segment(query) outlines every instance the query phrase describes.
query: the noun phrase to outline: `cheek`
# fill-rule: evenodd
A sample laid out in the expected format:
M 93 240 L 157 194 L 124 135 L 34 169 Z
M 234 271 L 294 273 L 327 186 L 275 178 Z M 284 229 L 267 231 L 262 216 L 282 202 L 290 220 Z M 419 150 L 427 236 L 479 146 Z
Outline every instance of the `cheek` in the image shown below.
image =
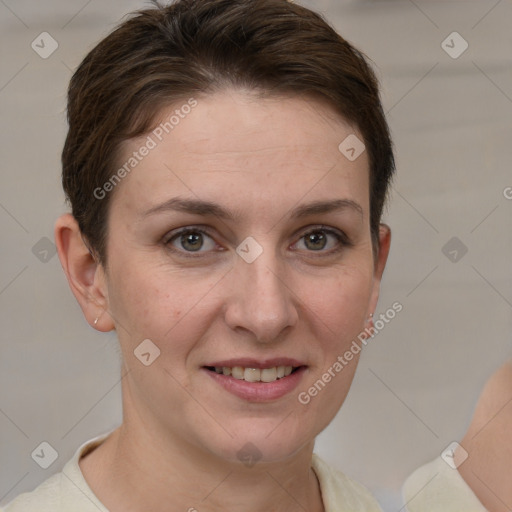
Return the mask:
M 322 430 L 330 422 L 344 402 L 350 388 L 357 366 L 362 348 L 358 337 L 363 330 L 366 319 L 366 312 L 371 295 L 372 275 L 371 268 L 354 267 L 341 269 L 326 282 L 322 288 L 317 290 L 309 303 L 318 331 L 315 333 L 319 358 L 307 383 L 302 389 L 301 404 L 307 403 L 311 416 L 317 418 Z
M 215 285 L 211 275 L 207 277 L 190 276 L 181 271 L 139 261 L 138 264 L 132 263 L 129 267 L 120 265 L 112 269 L 109 285 L 109 306 L 119 328 L 120 340 L 130 339 L 132 345 L 140 339 L 150 338 L 163 345 L 166 341 L 173 338 L 173 348 L 179 350 L 179 340 L 183 338 L 183 330 L 188 329 L 189 333 L 201 331 L 203 325 L 208 317 L 209 292 Z M 129 271 L 122 270 L 130 267 Z
M 155 320 L 164 318 L 163 312 L 167 312 L 166 317 L 175 315 L 168 283 L 155 278 L 154 272 L 149 270 L 143 263 L 134 261 L 122 257 L 117 259 L 112 258 L 109 273 L 108 287 L 109 291 L 109 307 L 116 323 L 116 327 L 121 338 L 131 337 L 135 340 L 141 336 L 151 338 L 158 330 Z
M 371 295 L 372 283 L 372 273 L 370 268 L 343 268 L 333 274 L 329 279 L 324 281 L 320 287 L 312 281 L 311 285 L 315 292 L 310 298 L 309 306 L 322 321 L 331 334 L 328 338 L 334 338 L 336 343 L 358 333 L 366 319 L 366 312 Z

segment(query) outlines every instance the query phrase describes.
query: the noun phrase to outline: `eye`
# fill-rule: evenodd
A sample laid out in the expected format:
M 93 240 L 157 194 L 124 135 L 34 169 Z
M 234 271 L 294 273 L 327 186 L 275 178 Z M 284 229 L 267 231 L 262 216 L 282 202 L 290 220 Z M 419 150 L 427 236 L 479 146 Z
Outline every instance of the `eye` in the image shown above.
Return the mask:
M 324 228 L 318 228 L 305 233 L 293 247 L 299 250 L 306 250 L 309 252 L 318 252 L 331 253 L 341 249 L 344 246 L 350 245 L 350 243 L 345 235 L 330 229 Z
M 199 229 L 186 228 L 171 236 L 166 240 L 165 245 L 178 252 L 195 253 L 203 253 L 215 249 L 216 245 L 215 241 L 204 231 Z

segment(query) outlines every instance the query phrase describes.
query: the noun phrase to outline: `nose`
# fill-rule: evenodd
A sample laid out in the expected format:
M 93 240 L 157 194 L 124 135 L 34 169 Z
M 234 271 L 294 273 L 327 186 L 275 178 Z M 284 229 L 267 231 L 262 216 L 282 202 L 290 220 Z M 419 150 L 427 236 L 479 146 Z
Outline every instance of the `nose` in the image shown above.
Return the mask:
M 235 265 L 234 271 L 231 276 L 230 295 L 226 301 L 225 320 L 229 327 L 236 332 L 250 334 L 258 343 L 272 343 L 282 336 L 285 330 L 296 325 L 299 317 L 297 308 L 298 304 L 297 297 L 293 292 L 292 285 L 284 270 L 284 266 L 279 264 L 275 258 L 266 256 L 266 251 L 255 261 L 250 264 L 239 258 Z

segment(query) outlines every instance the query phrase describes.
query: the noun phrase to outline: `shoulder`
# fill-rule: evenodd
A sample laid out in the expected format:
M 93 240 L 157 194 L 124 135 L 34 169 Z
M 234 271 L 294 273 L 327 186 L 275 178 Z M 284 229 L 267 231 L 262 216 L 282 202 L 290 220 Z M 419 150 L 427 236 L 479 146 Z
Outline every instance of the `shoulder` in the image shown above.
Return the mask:
M 478 432 L 488 421 L 492 417 L 503 410 L 509 403 L 511 399 L 512 381 L 512 361 L 507 361 L 489 378 L 484 387 L 478 401 L 468 433 Z
M 510 428 L 512 421 L 512 364 L 508 361 L 489 378 L 479 398 L 469 429 L 460 443 L 468 458 L 460 464 L 457 469 L 453 469 L 440 457 L 416 470 L 405 482 L 403 488 L 403 496 L 408 512 L 424 512 L 441 508 L 443 512 L 459 511 L 478 512 L 485 512 L 487 507 L 496 506 L 496 492 L 504 502 L 512 499 L 512 493 L 509 483 L 508 474 L 509 462 L 512 455 L 512 432 Z M 464 452 L 460 449 L 456 449 L 455 456 Z M 493 486 L 493 492 L 489 491 L 489 481 Z
M 439 510 L 443 512 L 459 512 L 463 510 L 467 512 L 485 512 L 486 510 L 463 479 L 458 471 L 447 464 L 440 456 L 419 468 L 408 477 L 403 486 L 402 491 L 406 512 L 430 512 L 434 510 Z
M 33 491 L 21 494 L 5 506 L 2 512 L 67 512 L 71 511 L 78 512 L 108 512 L 104 507 L 91 492 L 90 489 L 84 488 L 82 489 L 80 481 L 76 481 L 65 473 L 66 467 L 63 472 L 57 473 L 41 484 Z
M 479 399 L 470 426 L 461 443 L 469 454 L 468 460 L 460 468 L 461 475 L 479 498 L 489 508 L 501 509 L 503 502 L 508 503 L 512 498 L 512 490 L 509 477 L 512 454 L 512 364 L 508 361 L 492 375 L 486 384 Z
M 349 478 L 343 473 L 331 467 L 317 455 L 313 453 L 312 465 L 320 483 L 321 492 L 325 508 L 325 512 L 335 512 L 340 510 L 340 505 L 344 506 L 343 510 L 356 510 L 359 512 L 383 512 L 375 499 L 365 487 Z
M 84 478 L 78 463 L 81 456 L 93 449 L 105 439 L 108 433 L 88 441 L 80 446 L 71 460 L 67 462 L 62 471 L 52 476 L 42 483 L 33 491 L 21 494 L 3 508 L 0 512 L 70 512 L 108 512 L 93 493 Z
M 60 510 L 59 503 L 59 497 L 62 486 L 61 473 L 58 473 L 39 485 L 34 491 L 21 494 L 3 508 L 2 512 L 31 512 L 33 511 L 44 512 L 52 510 Z

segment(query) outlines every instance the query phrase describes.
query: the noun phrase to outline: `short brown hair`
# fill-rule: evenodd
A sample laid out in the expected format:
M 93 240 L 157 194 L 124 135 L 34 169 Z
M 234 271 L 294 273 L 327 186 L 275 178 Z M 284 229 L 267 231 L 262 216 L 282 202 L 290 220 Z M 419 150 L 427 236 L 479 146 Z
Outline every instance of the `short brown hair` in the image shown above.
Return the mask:
M 148 133 L 162 108 L 188 99 L 193 95 L 210 94 L 230 86 L 241 87 L 270 95 L 306 95 L 323 99 L 349 122 L 358 128 L 364 139 L 370 163 L 370 222 L 374 248 L 378 247 L 378 230 L 390 180 L 395 168 L 391 138 L 380 100 L 378 81 L 364 55 L 345 40 L 318 13 L 284 0 L 178 0 L 167 7 L 159 6 L 135 13 L 90 51 L 71 78 L 68 94 L 68 118 L 69 128 L 62 155 L 63 187 L 81 231 L 98 260 L 106 264 L 106 245 L 109 196 L 99 200 L 94 192 L 111 178 L 116 168 L 121 142 Z

